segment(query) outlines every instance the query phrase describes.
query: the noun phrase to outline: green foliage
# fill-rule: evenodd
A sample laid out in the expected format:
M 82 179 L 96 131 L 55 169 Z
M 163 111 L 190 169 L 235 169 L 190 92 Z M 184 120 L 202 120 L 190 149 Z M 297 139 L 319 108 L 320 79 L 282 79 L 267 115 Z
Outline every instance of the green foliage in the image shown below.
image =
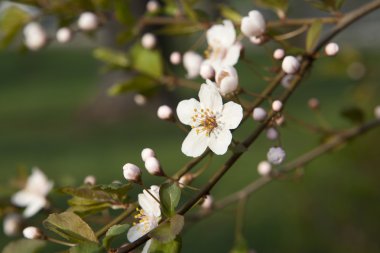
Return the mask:
M 150 237 L 151 237 L 163 243 L 166 243 L 171 241 L 175 239 L 178 234 L 182 231 L 184 224 L 184 217 L 180 215 L 175 215 L 172 217 L 167 221 L 161 224 L 156 228 L 149 233 Z
M 129 0 L 114 0 L 113 3 L 114 3 L 115 15 L 116 19 L 123 24 L 127 25 L 131 25 L 134 23 L 135 19 L 134 20 L 133 14 L 131 10 L 131 1 Z
M 112 66 L 125 68 L 130 66 L 130 62 L 127 54 L 123 52 L 107 48 L 102 47 L 95 49 L 93 52 L 93 56 L 97 59 L 102 61 Z
M 148 252 L 151 253 L 176 253 L 180 252 L 182 243 L 180 237 L 177 237 L 177 238 L 168 242 L 164 243 L 154 239 L 152 239 L 152 242 Z
M 181 195 L 181 189 L 174 183 L 166 183 L 161 186 L 159 192 L 161 204 L 161 208 L 166 217 L 170 217 L 174 215 L 175 213 L 175 209 L 177 206 L 179 202 Z
M 0 15 L 0 49 L 2 49 L 8 46 L 23 27 L 30 19 L 31 18 L 29 14 L 25 11 L 17 7 L 13 6 L 8 8 Z
M 108 249 L 110 246 L 111 241 L 117 237 L 118 236 L 126 233 L 130 226 L 129 224 L 124 224 L 120 225 L 115 225 L 110 228 L 107 232 L 102 242 L 103 246 Z
M 35 253 L 39 252 L 45 247 L 46 243 L 46 241 L 38 240 L 22 239 L 18 239 L 20 240 L 16 240 L 9 243 L 3 248 L 2 253 Z
M 271 9 L 277 12 L 279 10 L 286 12 L 288 8 L 289 5 L 288 0 L 256 0 L 257 5 L 261 6 L 262 7 Z
M 314 7 L 320 10 L 327 12 L 334 12 L 339 11 L 342 7 L 345 1 L 346 0 L 310 0 L 306 1 L 308 2 Z
M 56 233 L 61 236 L 67 240 L 75 243 L 82 242 L 93 242 L 97 243 L 98 241 L 96 236 L 94 232 L 86 222 L 82 220 L 79 216 L 72 212 L 64 212 L 59 214 L 54 213 L 49 215 L 48 218 L 43 221 L 43 225 L 48 229 Z
M 234 245 L 230 252 L 231 253 L 248 253 L 249 251 L 248 243 L 242 235 L 238 235 L 235 240 Z
M 158 31 L 158 33 L 160 33 L 166 35 L 182 35 L 191 34 L 196 32 L 201 31 L 204 29 L 203 26 L 197 23 L 185 23 L 181 24 L 176 24 L 168 25 Z
M 321 20 L 317 20 L 315 21 L 314 21 L 308 31 L 306 41 L 306 51 L 308 51 L 308 52 L 312 50 L 318 41 L 319 38 L 322 30 L 322 24 Z
M 239 12 L 238 12 L 230 7 L 230 6 L 223 4 L 222 3 L 219 7 L 221 15 L 225 18 L 230 20 L 235 23 L 240 23 L 242 17 Z
M 140 43 L 136 43 L 130 51 L 130 55 L 132 63 L 132 68 L 137 71 L 141 73 L 149 76 L 155 78 L 160 78 L 163 74 L 163 61 L 161 53 L 157 50 L 151 50 L 143 48 Z
M 127 93 L 132 91 L 136 91 L 144 94 L 148 93 L 157 86 L 157 81 L 149 77 L 141 75 L 138 75 L 126 81 L 114 84 L 108 91 L 108 94 L 112 96 L 117 95 L 119 95 L 123 93 Z
M 352 106 L 350 107 L 345 108 L 339 113 L 343 116 L 342 117 L 348 120 L 352 123 L 356 124 L 360 124 L 364 122 L 365 120 L 365 115 L 362 109 L 358 107 L 354 106 Z
M 86 243 L 81 243 L 74 247 L 70 248 L 69 253 L 100 253 L 104 252 L 104 249 L 98 245 L 99 244 L 88 242 L 84 242 Z

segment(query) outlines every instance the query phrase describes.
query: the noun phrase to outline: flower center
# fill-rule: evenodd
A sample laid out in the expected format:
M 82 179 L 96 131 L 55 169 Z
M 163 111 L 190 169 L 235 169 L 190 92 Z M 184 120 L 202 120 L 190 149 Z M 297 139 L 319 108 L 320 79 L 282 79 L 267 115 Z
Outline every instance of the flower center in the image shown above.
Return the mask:
M 136 208 L 137 213 L 138 212 L 134 217 L 139 222 L 134 222 L 133 224 L 134 226 L 140 223 L 142 223 L 144 224 L 143 229 L 144 231 L 148 231 L 149 229 L 149 219 L 146 215 L 143 209 Z
M 205 132 L 206 136 L 209 136 L 212 131 L 219 126 L 217 120 L 216 115 L 214 112 L 207 108 L 206 110 L 202 109 L 199 112 L 197 109 L 193 109 L 195 113 L 192 119 L 194 123 L 198 123 L 197 126 L 192 126 L 192 128 L 197 128 L 196 130 L 197 134 L 204 132 Z

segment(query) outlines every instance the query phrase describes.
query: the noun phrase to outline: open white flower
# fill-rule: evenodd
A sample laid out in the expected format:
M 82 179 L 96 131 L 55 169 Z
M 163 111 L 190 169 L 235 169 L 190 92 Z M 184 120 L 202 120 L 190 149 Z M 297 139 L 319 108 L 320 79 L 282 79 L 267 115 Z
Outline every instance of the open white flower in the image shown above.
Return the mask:
M 207 79 L 207 84 L 202 84 L 200 89 L 199 96 L 200 102 L 195 99 L 184 100 L 179 103 L 177 107 L 177 114 L 179 119 L 183 124 L 190 125 L 192 128 L 182 145 L 182 151 L 186 156 L 196 157 L 200 156 L 206 149 L 208 146 L 215 154 L 222 155 L 227 151 L 232 139 L 231 129 L 237 128 L 241 121 L 243 116 L 243 110 L 240 104 L 229 102 L 223 105 L 222 98 L 213 82 Z
M 234 66 L 237 62 L 239 58 L 242 45 L 236 41 L 236 32 L 233 23 L 229 20 L 224 20 L 222 24 L 213 25 L 207 32 L 207 40 L 210 50 L 207 61 L 216 71 L 223 66 Z
M 161 218 L 161 213 L 160 204 L 156 201 L 159 200 L 159 186 L 152 185 L 149 190 L 149 194 L 147 190 L 143 190 L 143 193 L 138 195 L 138 202 L 142 209 L 137 209 L 139 213 L 134 217 L 139 220 L 137 224 L 136 222 L 129 230 L 127 234 L 127 237 L 130 242 L 134 242 L 135 241 L 157 227 Z M 151 240 L 148 240 L 143 249 L 142 253 L 147 253 L 151 243 Z M 153 199 L 152 195 L 155 197 Z
M 26 207 L 23 213 L 24 217 L 28 218 L 34 215 L 48 204 L 46 197 L 48 193 L 49 193 L 53 186 L 53 182 L 48 180 L 45 174 L 38 168 L 34 168 L 31 175 L 28 179 L 25 188 L 18 192 L 13 195 L 11 200 L 13 204 L 22 207 Z

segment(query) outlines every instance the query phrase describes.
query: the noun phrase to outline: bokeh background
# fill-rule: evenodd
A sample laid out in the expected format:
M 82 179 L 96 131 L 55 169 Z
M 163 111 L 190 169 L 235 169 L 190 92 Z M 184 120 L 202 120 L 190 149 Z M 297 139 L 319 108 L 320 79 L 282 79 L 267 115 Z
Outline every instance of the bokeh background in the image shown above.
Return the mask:
M 155 149 L 166 170 L 172 173 L 189 160 L 179 151 L 184 135 L 174 125 L 156 119 L 156 109 L 163 102 L 174 106 L 183 98 L 197 95 L 192 91 L 177 91 L 169 94 L 163 91 L 146 106 L 136 106 L 131 96 L 109 97 L 106 93 L 107 86 L 117 77 L 104 73 L 102 65 L 93 58 L 92 53 L 95 43 L 89 38 L 80 36 L 67 46 L 52 45 L 40 52 L 21 53 L 14 49 L 0 52 L 0 199 L 4 202 L 15 189 L 10 182 L 19 174 L 37 165 L 55 182 L 56 186 L 79 185 L 88 174 L 95 175 L 99 183 L 109 183 L 115 180 L 123 180 L 121 167 L 126 161 L 142 165 L 139 156 L 143 147 L 150 147 Z M 380 160 L 379 151 L 380 131 L 376 130 L 313 162 L 295 176 L 272 183 L 253 195 L 249 202 L 245 221 L 244 234 L 251 248 L 258 252 L 341 252 L 350 253 L 365 252 L 370 253 L 380 252 L 379 230 L 380 226 Z M 318 124 L 318 117 L 309 110 L 306 103 L 310 97 L 317 97 L 321 103 L 321 112 L 329 125 L 339 128 L 351 127 L 353 123 L 340 115 L 343 108 L 361 108 L 366 119 L 372 119 L 374 106 L 380 103 L 379 68 L 380 53 L 378 28 L 380 15 L 375 13 L 357 23 L 336 39 L 342 48 L 338 57 L 319 60 L 289 102 L 285 112 L 303 121 Z M 235 207 L 232 206 L 190 227 L 186 232 L 183 239 L 185 253 L 202 252 L 229 252 L 234 242 Z M 238 189 L 257 178 L 256 164 L 265 158 L 266 151 L 274 144 L 263 136 L 251 148 L 213 191 L 213 195 L 218 198 Z M 288 161 L 312 148 L 320 142 L 321 138 L 289 120 L 281 132 L 282 143 L 288 155 Z M 268 51 L 275 46 L 270 44 L 263 48 L 247 44 L 247 53 L 261 69 L 272 63 Z M 238 64 L 238 70 L 242 84 L 259 91 L 266 86 L 254 76 L 246 64 Z M 291 7 L 290 15 L 297 17 L 309 15 L 324 15 L 302 4 Z M 200 187 L 222 162 L 224 157 L 213 158 L 212 165 L 194 185 Z M 244 128 L 236 132 L 237 139 L 242 139 L 256 124 L 250 119 Z M 252 1 L 231 4 L 243 13 L 253 8 Z M 346 9 L 351 9 L 365 1 L 348 1 Z M 176 43 L 165 39 L 164 48 L 178 48 Z M 9 240 L 0 231 L 0 249 Z M 145 180 L 149 183 L 156 183 L 160 181 L 146 175 Z M 184 196 L 189 196 L 193 193 L 186 189 Z M 182 43 L 180 49 L 188 47 Z

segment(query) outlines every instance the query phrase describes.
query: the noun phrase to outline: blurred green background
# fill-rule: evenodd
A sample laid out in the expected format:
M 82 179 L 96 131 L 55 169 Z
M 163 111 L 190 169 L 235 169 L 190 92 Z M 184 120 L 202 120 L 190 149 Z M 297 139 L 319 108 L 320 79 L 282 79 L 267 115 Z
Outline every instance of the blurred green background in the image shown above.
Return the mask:
M 152 104 L 140 107 L 134 104 L 131 96 L 107 97 L 104 83 L 107 82 L 101 72 L 101 65 L 93 59 L 90 48 L 76 47 L 72 49 L 53 47 L 38 53 L 1 52 L 0 60 L 0 198 L 5 201 L 10 193 L 18 190 L 10 187 L 9 181 L 17 175 L 18 171 L 38 166 L 59 186 L 81 184 L 84 177 L 90 174 L 95 175 L 99 183 L 109 183 L 115 180 L 123 180 L 122 165 L 128 161 L 143 166 L 140 157 L 141 148 L 148 147 L 155 149 L 166 171 L 173 173 L 189 160 L 179 150 L 185 135 L 172 124 L 156 120 L 156 109 L 163 101 L 175 107 L 178 101 L 189 96 L 196 96 L 196 92 L 177 92 L 169 97 L 164 93 L 153 99 Z M 380 165 L 379 149 L 380 131 L 375 130 L 334 152 L 318 159 L 309 165 L 302 176 L 294 177 L 272 183 L 253 195 L 250 199 L 246 215 L 244 234 L 251 248 L 258 252 L 341 252 L 350 253 L 365 252 L 370 253 L 380 252 L 379 230 L 380 226 Z M 334 58 L 323 58 L 318 62 L 289 102 L 286 112 L 295 117 L 314 124 L 318 124 L 317 117 L 306 107 L 309 97 L 318 97 L 321 103 L 321 112 L 332 127 L 346 128 L 354 125 L 339 115 L 343 108 L 357 107 L 363 110 L 367 120 L 373 118 L 373 107 L 380 102 L 378 63 L 380 52 L 377 47 L 364 47 L 358 52 L 347 43 L 343 43 L 341 54 Z M 186 232 L 183 240 L 185 253 L 202 252 L 229 252 L 234 240 L 235 208 L 232 206 L 190 227 Z M 237 190 L 257 178 L 256 164 L 265 158 L 266 150 L 277 142 L 268 141 L 263 135 L 243 157 L 212 192 L 216 199 Z M 287 154 L 288 161 L 311 149 L 320 142 L 320 138 L 289 120 L 281 130 L 282 142 Z M 258 91 L 265 87 L 245 64 L 239 64 L 238 69 L 242 85 Z M 260 69 L 270 62 L 270 57 L 253 46 L 249 54 Z M 212 164 L 203 177 L 195 182 L 193 186 L 201 186 L 223 161 L 226 157 L 213 158 Z M 236 138 L 240 140 L 257 125 L 249 119 L 244 127 L 236 133 Z M 0 249 L 9 240 L 0 231 Z M 144 175 L 147 184 L 161 182 L 155 178 Z M 350 69 L 358 75 L 349 77 L 346 72 Z M 188 197 L 193 193 L 186 189 L 184 196 Z M 362 76 L 356 73 L 364 69 Z

